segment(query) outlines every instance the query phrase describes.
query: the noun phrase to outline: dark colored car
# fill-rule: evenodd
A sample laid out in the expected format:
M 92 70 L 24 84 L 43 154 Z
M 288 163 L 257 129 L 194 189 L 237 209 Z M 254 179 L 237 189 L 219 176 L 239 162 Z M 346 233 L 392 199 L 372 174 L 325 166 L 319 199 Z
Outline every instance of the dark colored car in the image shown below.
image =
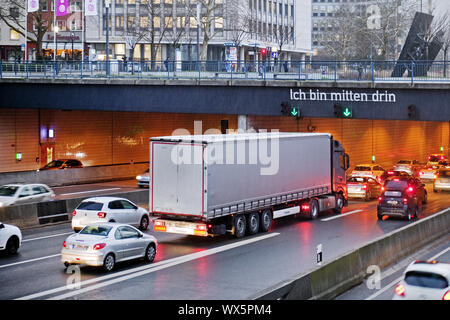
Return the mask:
M 400 170 L 392 169 L 385 171 L 380 177 L 379 182 L 382 184 L 384 184 L 387 179 L 391 177 L 406 176 L 411 176 L 408 172 Z
M 419 206 L 421 206 L 427 202 L 427 192 L 423 183 L 417 178 L 410 176 L 400 176 L 396 177 L 392 177 L 387 179 L 384 184 L 377 209 L 377 213 L 378 219 L 382 219 L 384 215 L 389 216 L 405 218 L 410 221 L 413 217 L 417 217 Z
M 83 167 L 82 163 L 78 160 L 74 159 L 57 159 L 59 160 L 54 160 L 45 165 L 44 167 L 40 168 L 40 170 L 55 170 L 59 169 L 76 168 L 83 168 Z

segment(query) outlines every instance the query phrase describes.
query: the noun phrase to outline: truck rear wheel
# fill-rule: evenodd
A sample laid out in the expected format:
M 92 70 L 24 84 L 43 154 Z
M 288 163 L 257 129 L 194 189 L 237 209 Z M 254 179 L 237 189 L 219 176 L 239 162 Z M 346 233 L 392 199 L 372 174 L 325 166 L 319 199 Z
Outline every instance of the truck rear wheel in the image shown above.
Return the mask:
M 317 200 L 311 198 L 310 203 L 309 218 L 313 220 L 318 218 L 319 213 L 319 208 Z
M 272 212 L 270 209 L 266 209 L 261 213 L 260 220 L 260 231 L 262 232 L 266 232 L 270 229 L 272 221 Z
M 259 225 L 260 223 L 259 218 L 259 214 L 256 212 L 252 212 L 247 215 L 247 222 L 246 220 L 247 227 L 247 231 L 249 235 L 251 235 L 256 234 L 259 230 Z
M 234 220 L 234 233 L 235 237 L 240 238 L 244 236 L 246 231 L 246 219 L 244 215 L 240 214 L 241 215 L 237 215 Z
M 344 206 L 344 198 L 342 194 L 341 193 L 337 193 L 339 194 L 336 194 L 336 207 L 334 208 L 334 212 L 339 214 L 341 213 Z M 367 198 L 367 196 L 365 197 Z M 367 199 L 365 200 L 367 201 Z

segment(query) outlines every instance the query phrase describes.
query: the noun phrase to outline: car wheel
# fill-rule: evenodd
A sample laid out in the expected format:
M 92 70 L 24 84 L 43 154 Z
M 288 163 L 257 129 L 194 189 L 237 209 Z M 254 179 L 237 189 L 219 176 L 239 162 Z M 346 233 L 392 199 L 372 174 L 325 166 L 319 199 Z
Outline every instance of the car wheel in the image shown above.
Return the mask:
M 242 215 L 238 215 L 235 217 L 234 226 L 234 233 L 235 237 L 240 238 L 244 236 L 246 231 L 246 221 L 245 216 L 241 214 Z
M 344 199 L 341 193 L 340 193 L 336 195 L 336 207 L 332 210 L 336 213 L 341 213 L 344 206 Z
M 147 230 L 148 228 L 149 222 L 149 218 L 147 216 L 143 216 L 141 219 L 139 229 L 143 231 Z
M 438 193 L 439 191 L 440 190 L 433 189 L 433 190 L 434 193 Z
M 246 220 L 247 227 L 247 231 L 249 235 L 251 235 L 256 234 L 259 230 L 259 216 L 257 212 L 252 212 L 247 215 L 247 222 Z
M 13 236 L 14 237 L 9 238 L 6 245 L 5 249 L 8 254 L 13 255 L 17 253 L 19 249 L 19 240 L 17 237 Z
M 317 219 L 319 212 L 318 204 L 316 200 L 315 199 L 311 199 L 310 201 L 310 205 L 309 218 L 312 220 Z
M 115 259 L 114 255 L 110 253 L 110 254 L 107 255 L 104 260 L 103 269 L 107 272 L 109 272 L 113 270 L 115 265 Z
M 266 209 L 261 213 L 260 220 L 260 231 L 262 232 L 266 232 L 270 229 L 272 221 L 272 212 L 270 209 Z
M 150 262 L 150 263 L 153 262 L 156 255 L 156 249 L 154 244 L 150 244 L 147 248 L 145 254 L 145 261 Z
M 383 215 L 377 214 L 378 221 L 379 220 L 383 220 Z

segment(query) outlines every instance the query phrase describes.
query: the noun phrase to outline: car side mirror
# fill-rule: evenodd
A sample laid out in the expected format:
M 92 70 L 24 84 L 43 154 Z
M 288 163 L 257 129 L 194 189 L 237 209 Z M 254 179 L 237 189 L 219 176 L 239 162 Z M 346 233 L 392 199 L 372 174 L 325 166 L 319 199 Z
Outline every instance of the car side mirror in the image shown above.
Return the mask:
M 4 229 L 5 227 L 3 223 L 0 224 L 0 229 Z
M 141 234 L 140 232 L 138 235 L 138 238 L 142 238 L 143 236 L 142 232 Z

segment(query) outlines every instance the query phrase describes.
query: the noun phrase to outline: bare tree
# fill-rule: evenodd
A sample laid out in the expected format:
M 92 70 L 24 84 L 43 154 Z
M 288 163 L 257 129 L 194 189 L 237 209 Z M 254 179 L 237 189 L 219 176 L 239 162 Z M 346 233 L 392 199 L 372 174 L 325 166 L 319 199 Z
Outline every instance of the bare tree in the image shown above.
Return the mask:
M 355 54 L 355 40 L 356 36 L 360 30 L 358 30 L 358 24 L 353 11 L 346 6 L 342 6 L 334 13 L 334 17 L 331 23 L 332 32 L 326 32 L 323 43 L 326 54 L 331 57 L 340 61 L 345 61 L 351 59 Z
M 39 10 L 28 15 L 31 16 L 31 23 L 34 27 L 28 29 L 26 35 L 26 25 L 27 9 L 25 6 L 26 2 L 22 0 L 1 0 L 0 9 L 0 18 L 8 27 L 17 32 L 24 37 L 27 37 L 28 41 L 36 43 L 36 56 L 37 60 L 41 60 L 43 56 L 42 51 L 42 44 L 45 33 L 49 30 L 53 20 L 50 18 L 45 18 L 43 12 L 44 2 L 46 5 L 46 0 L 40 0 Z
M 227 34 L 228 39 L 232 41 L 237 48 L 238 60 L 241 60 L 240 53 L 240 48 L 244 40 L 247 39 L 251 29 L 251 12 L 246 2 L 243 2 L 239 0 L 229 0 L 226 7 L 224 8 L 225 12 L 224 11 L 226 26 L 224 26 L 224 30 Z

